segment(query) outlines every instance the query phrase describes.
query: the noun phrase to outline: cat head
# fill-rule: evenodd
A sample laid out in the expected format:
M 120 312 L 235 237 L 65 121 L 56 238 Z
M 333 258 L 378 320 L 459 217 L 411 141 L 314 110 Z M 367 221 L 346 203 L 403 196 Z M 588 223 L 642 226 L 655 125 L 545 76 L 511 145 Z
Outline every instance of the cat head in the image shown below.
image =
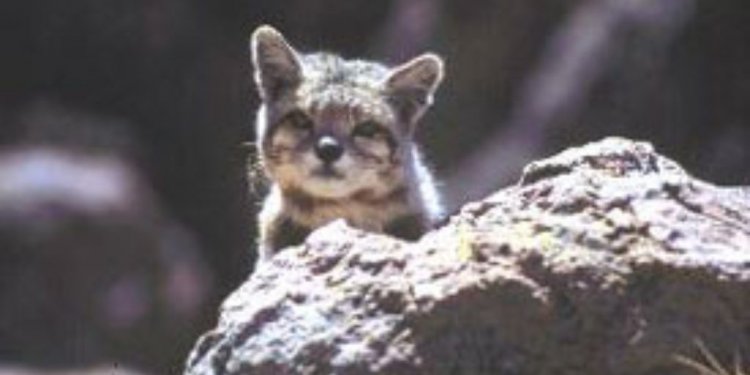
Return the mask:
M 390 68 L 375 62 L 343 59 L 337 55 L 322 53 L 302 54 L 296 51 L 279 32 L 269 26 L 260 26 L 251 37 L 251 50 L 255 81 L 261 98 L 261 106 L 258 112 L 256 133 L 263 163 L 269 176 L 283 188 L 298 189 L 315 196 L 335 199 L 365 192 L 375 195 L 385 194 L 403 184 L 412 149 L 412 136 L 418 122 L 431 103 L 443 76 L 443 62 L 436 54 L 424 54 L 396 67 Z

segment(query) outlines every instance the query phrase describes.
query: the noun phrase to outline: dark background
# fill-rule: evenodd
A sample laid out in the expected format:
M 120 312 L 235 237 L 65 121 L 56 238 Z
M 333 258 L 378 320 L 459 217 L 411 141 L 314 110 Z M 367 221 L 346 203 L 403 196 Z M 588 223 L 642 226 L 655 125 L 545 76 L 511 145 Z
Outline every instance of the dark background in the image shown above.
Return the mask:
M 213 326 L 219 301 L 252 272 L 255 215 L 259 198 L 251 195 L 245 165 L 251 149 L 242 145 L 253 139 L 252 118 L 259 99 L 252 85 L 247 44 L 252 29 L 265 22 L 276 26 L 300 51 L 329 50 L 350 57 L 377 59 L 394 65 L 429 49 L 445 57 L 447 76 L 418 136 L 442 186 L 449 209 L 515 181 L 525 163 L 568 147 L 614 135 L 647 140 L 699 177 L 719 184 L 750 185 L 750 6 L 747 0 L 593 0 L 589 1 L 305 0 L 200 1 L 196 0 L 33 0 L 3 2 L 0 9 L 2 20 L 0 78 L 0 363 L 48 367 L 67 367 L 114 363 L 152 373 L 177 373 L 198 335 Z M 121 185 L 134 187 L 119 191 L 108 171 L 124 176 Z M 94 199 L 116 190 L 110 201 Z

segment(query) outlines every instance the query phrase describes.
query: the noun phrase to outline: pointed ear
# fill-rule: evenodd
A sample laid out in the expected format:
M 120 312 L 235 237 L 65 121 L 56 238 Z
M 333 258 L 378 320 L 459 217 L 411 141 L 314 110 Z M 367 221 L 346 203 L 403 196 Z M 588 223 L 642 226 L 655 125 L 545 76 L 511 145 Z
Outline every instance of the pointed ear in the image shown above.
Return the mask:
M 427 53 L 413 59 L 393 69 L 385 81 L 385 88 L 387 93 L 396 107 L 403 120 L 411 124 L 417 121 L 432 102 L 434 93 L 443 79 L 443 61 L 438 55 Z
M 296 51 L 289 45 L 281 34 L 271 26 L 264 25 L 257 28 L 252 34 L 250 46 L 254 71 L 254 76 L 261 98 L 265 101 L 271 101 L 279 98 L 289 91 L 297 87 L 302 79 L 302 69 L 300 60 Z

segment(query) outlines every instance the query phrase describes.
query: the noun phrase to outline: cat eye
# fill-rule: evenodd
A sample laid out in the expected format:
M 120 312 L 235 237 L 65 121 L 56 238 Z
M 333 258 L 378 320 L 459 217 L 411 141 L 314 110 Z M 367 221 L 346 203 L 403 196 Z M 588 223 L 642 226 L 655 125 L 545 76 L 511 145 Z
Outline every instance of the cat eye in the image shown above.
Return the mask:
M 368 138 L 372 138 L 383 132 L 383 128 L 377 123 L 373 121 L 366 121 L 357 125 L 353 130 L 352 135 L 356 136 Z
M 292 128 L 303 131 L 308 131 L 312 129 L 314 125 L 312 121 L 308 116 L 303 113 L 299 111 L 294 111 L 289 114 L 285 117 L 284 121 L 289 124 Z

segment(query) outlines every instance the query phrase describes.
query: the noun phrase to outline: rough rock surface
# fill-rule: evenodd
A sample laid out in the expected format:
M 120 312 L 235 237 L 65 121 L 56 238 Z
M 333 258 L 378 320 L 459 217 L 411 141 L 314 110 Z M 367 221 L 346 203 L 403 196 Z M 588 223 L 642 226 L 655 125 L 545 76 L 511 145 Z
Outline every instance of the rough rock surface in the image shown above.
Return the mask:
M 188 360 L 186 374 L 643 374 L 695 374 L 695 370 L 675 361 L 676 354 L 702 361 L 694 341 L 701 340 L 723 363 L 730 364 L 734 352 L 750 359 L 750 195 L 743 189 L 717 187 L 688 176 L 677 164 L 655 153 L 650 145 L 610 137 L 527 166 L 519 183 L 476 203 L 468 204 L 445 225 L 413 244 L 353 229 L 338 221 L 313 233 L 302 246 L 285 250 L 260 269 L 224 302 L 217 327 L 200 338 Z

